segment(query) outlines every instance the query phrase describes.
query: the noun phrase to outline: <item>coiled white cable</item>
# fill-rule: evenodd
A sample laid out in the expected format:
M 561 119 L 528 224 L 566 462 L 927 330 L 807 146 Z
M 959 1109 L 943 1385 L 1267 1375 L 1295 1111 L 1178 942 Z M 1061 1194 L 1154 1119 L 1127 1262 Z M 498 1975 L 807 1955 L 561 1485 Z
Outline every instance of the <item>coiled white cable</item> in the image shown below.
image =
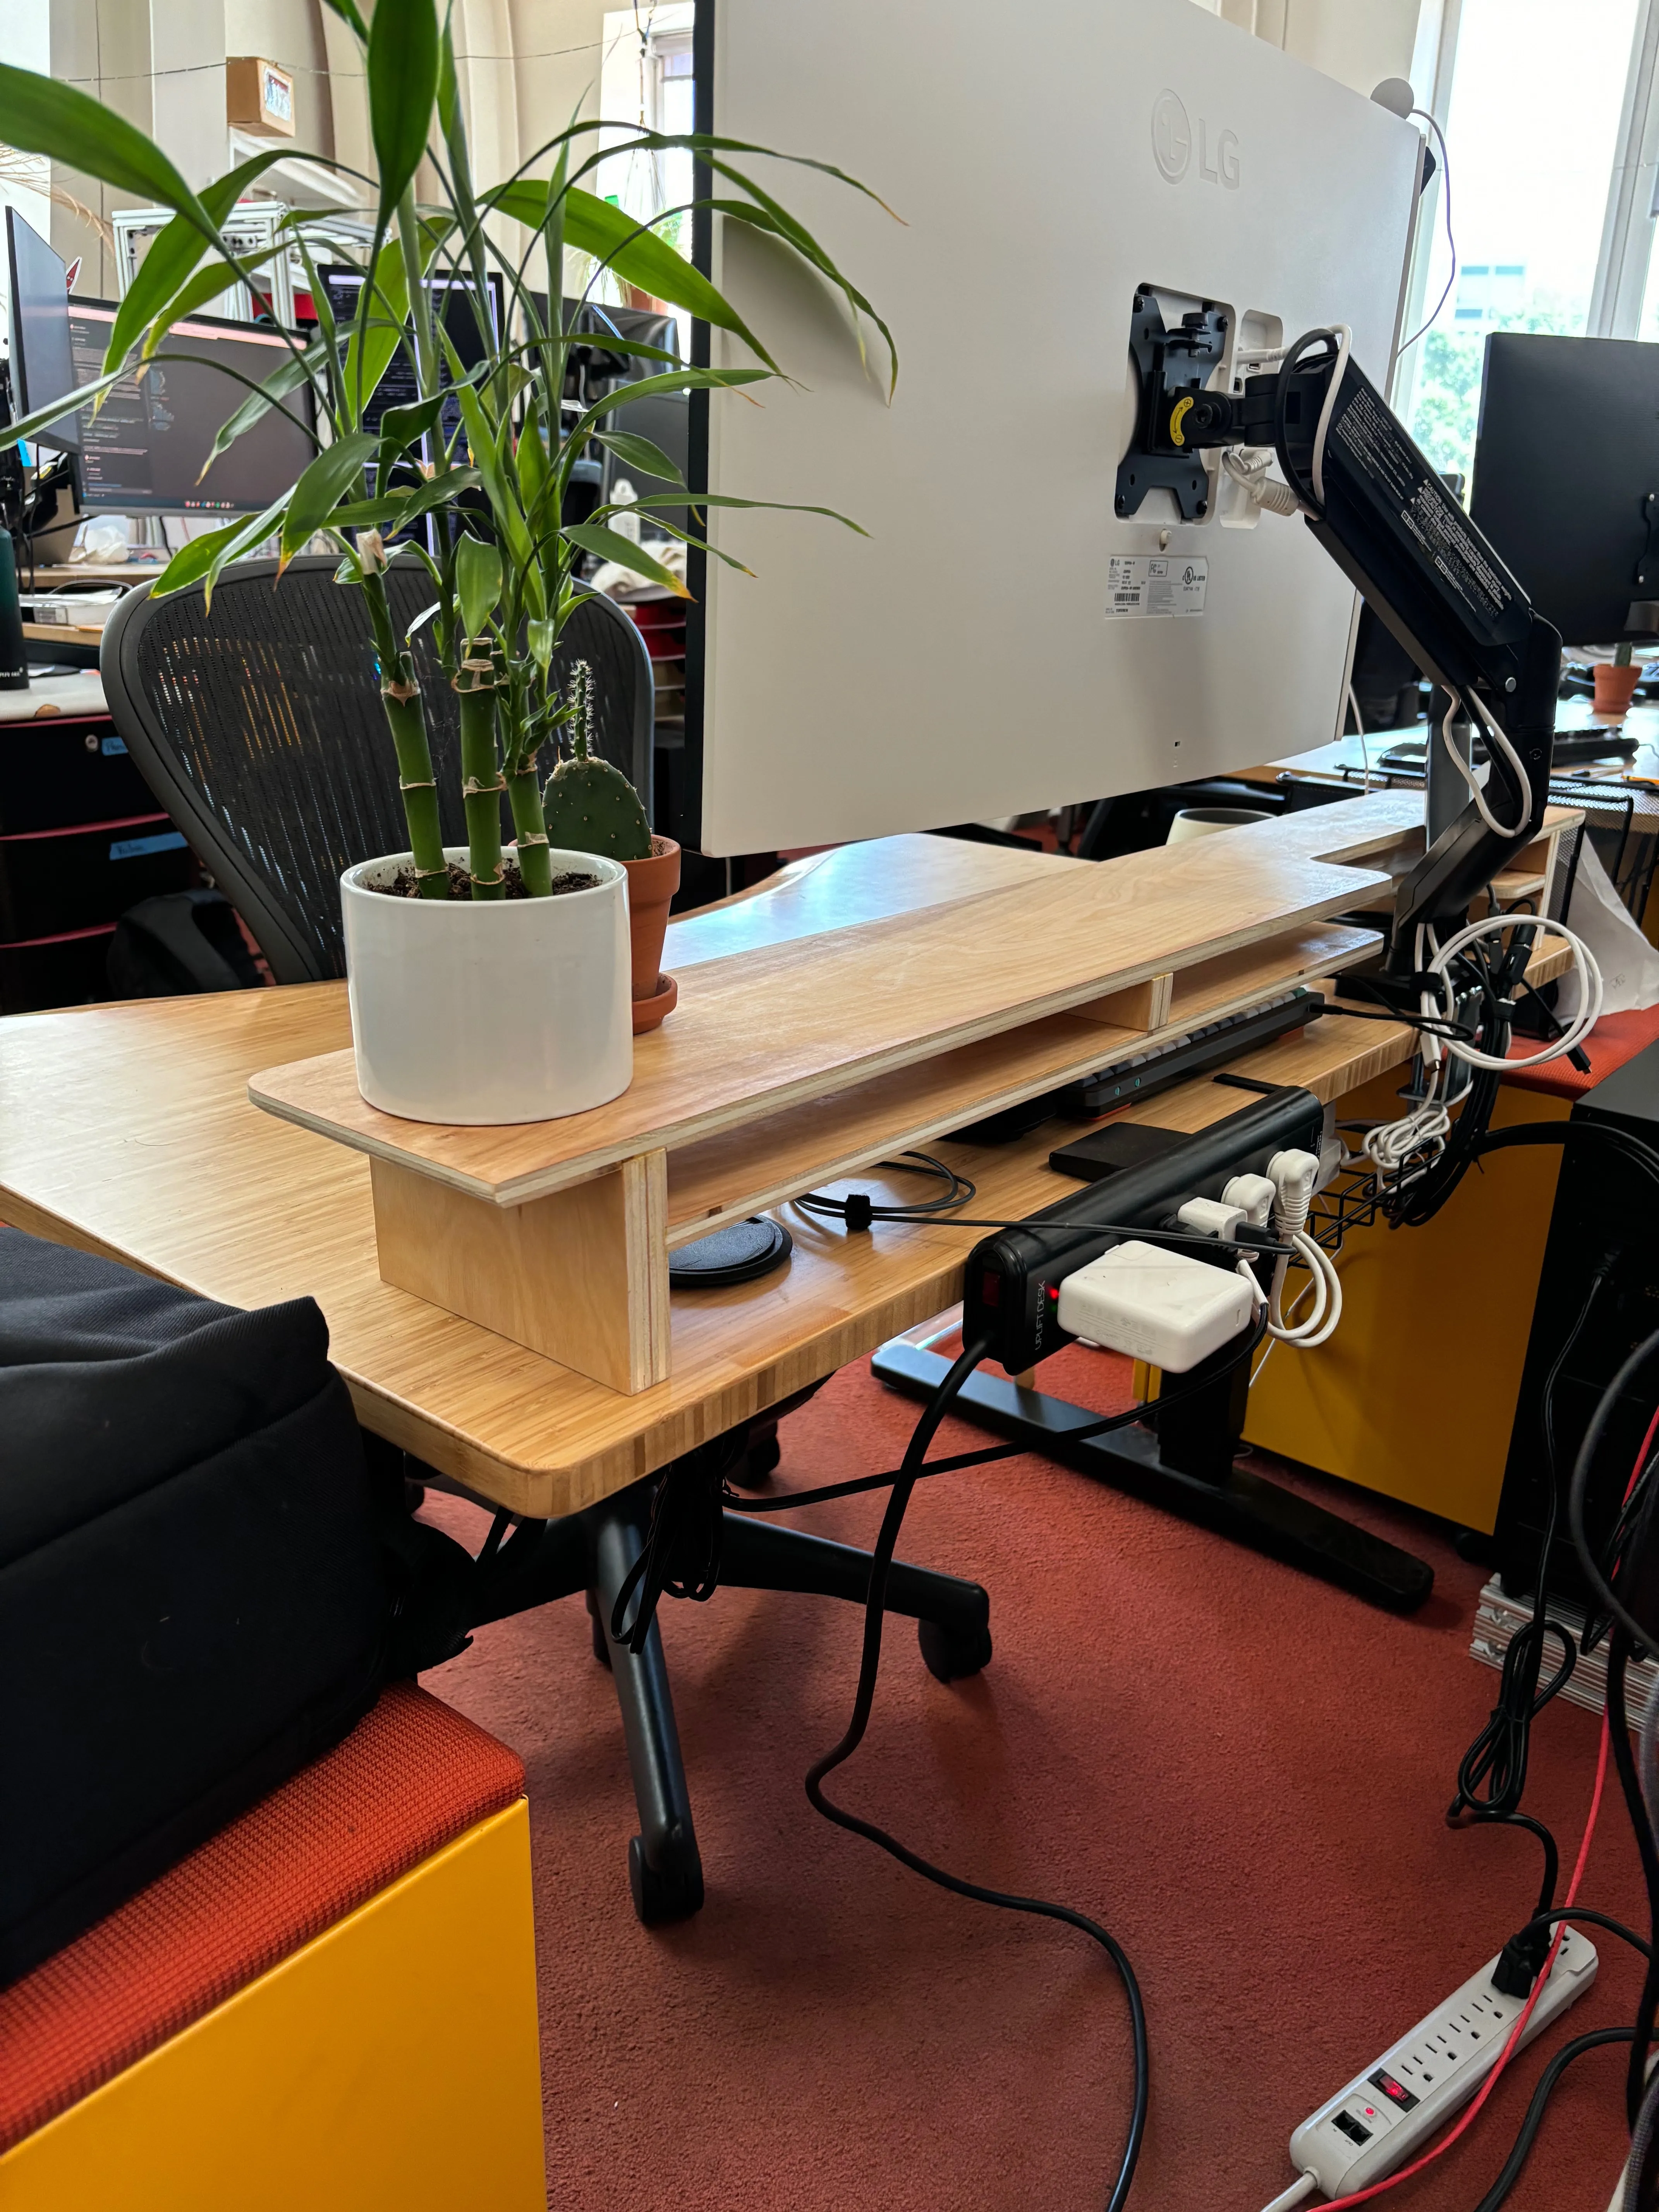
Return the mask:
M 1275 1264 L 1269 1299 L 1268 1334 L 1275 1340 L 1310 1350 L 1327 1341 L 1341 1319 L 1342 1291 L 1333 1261 L 1304 1231 L 1320 1164 L 1313 1154 L 1293 1151 L 1275 1155 L 1267 1171 L 1278 1188 L 1272 1223 L 1281 1241 L 1289 1243 L 1311 1274 L 1314 1299 L 1312 1312 L 1293 1324 L 1285 1318 L 1281 1301 L 1289 1261 L 1282 1256 Z
M 1564 939 L 1573 951 L 1583 988 L 1579 1010 L 1558 1037 L 1547 1042 L 1541 1051 L 1521 1060 L 1485 1053 L 1475 1045 L 1458 1037 L 1424 1038 L 1425 1060 L 1443 1053 L 1473 1067 L 1503 1072 L 1537 1066 L 1571 1052 L 1583 1042 L 1600 1018 L 1604 996 L 1603 979 L 1596 959 L 1585 941 L 1564 923 L 1547 916 L 1498 912 L 1467 925 L 1434 951 L 1426 972 L 1438 980 L 1438 996 L 1425 991 L 1422 1001 L 1425 1012 L 1450 1023 L 1455 1019 L 1455 994 L 1447 970 L 1463 949 L 1480 938 L 1518 927 L 1553 934 Z

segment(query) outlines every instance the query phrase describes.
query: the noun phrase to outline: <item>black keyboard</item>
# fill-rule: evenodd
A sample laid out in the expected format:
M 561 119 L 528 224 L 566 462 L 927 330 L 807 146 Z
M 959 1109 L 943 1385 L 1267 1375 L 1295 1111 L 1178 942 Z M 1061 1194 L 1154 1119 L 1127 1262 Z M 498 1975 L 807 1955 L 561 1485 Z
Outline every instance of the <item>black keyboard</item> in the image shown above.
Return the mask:
M 1323 994 L 1300 985 L 1264 1003 L 1193 1028 L 1133 1052 L 1078 1081 L 1036 1097 L 951 1133 L 957 1141 L 993 1144 L 1011 1142 L 1058 1115 L 1080 1121 L 1094 1121 L 1118 1108 L 1194 1078 L 1314 1021 L 1328 1011 Z

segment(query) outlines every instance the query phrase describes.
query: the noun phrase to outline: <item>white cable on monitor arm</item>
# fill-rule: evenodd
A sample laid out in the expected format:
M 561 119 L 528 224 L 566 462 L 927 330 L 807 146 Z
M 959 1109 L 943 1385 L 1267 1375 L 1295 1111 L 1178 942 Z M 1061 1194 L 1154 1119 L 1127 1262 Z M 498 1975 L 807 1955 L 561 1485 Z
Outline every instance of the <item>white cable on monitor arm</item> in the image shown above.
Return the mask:
M 1364 763 L 1364 782 L 1362 796 L 1369 796 L 1371 789 L 1371 775 L 1370 758 L 1363 716 L 1353 685 L 1351 680 L 1346 688 L 1346 702 L 1354 719 Z
M 1267 474 L 1273 458 L 1271 449 L 1234 447 L 1224 450 L 1222 461 L 1229 476 L 1243 487 L 1255 505 L 1287 517 L 1293 517 L 1304 512 L 1301 501 L 1289 485 Z
M 1315 496 L 1322 510 L 1325 504 L 1323 464 L 1328 434 L 1352 345 L 1351 327 L 1340 324 L 1333 326 L 1336 333 L 1337 347 L 1335 362 L 1331 373 L 1315 435 L 1310 473 Z
M 1454 692 L 1441 726 L 1441 739 L 1449 758 L 1465 783 L 1483 823 L 1494 835 L 1514 840 L 1526 833 L 1533 802 L 1530 781 L 1522 761 L 1508 737 L 1477 694 Z M 1504 757 L 1519 786 L 1520 811 L 1515 825 L 1502 824 L 1492 811 L 1471 764 L 1463 760 L 1451 736 L 1451 727 L 1459 703 L 1472 708 L 1482 725 L 1483 732 Z

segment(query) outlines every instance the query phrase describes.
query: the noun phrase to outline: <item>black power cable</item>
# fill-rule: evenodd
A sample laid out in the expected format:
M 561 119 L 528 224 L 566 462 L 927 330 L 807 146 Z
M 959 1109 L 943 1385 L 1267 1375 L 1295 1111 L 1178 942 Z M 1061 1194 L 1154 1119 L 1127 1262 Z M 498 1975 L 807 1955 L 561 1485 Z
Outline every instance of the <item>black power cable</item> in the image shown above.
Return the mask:
M 938 1198 L 892 1206 L 874 1203 L 866 1192 L 853 1190 L 842 1200 L 818 1192 L 805 1193 L 792 1202 L 801 1210 L 843 1220 L 850 1231 L 866 1231 L 874 1220 L 916 1221 L 950 1212 L 972 1201 L 977 1188 L 935 1156 L 908 1150 L 899 1159 L 878 1161 L 876 1165 L 880 1171 L 924 1174 L 944 1183 L 944 1194 Z
M 1550 2097 L 1567 2069 L 1584 2054 L 1600 2046 L 1631 2041 L 1634 2031 L 1627 2027 L 1612 2027 L 1589 2033 L 1563 2046 L 1553 2056 L 1535 2085 L 1519 2135 L 1497 2179 L 1475 2208 L 1475 2212 L 1499 2212 L 1519 2178 L 1541 2124 Z
M 860 1664 L 853 1714 L 842 1739 L 808 1772 L 805 1786 L 810 1802 L 824 1818 L 872 1843 L 912 1871 L 954 1894 L 1000 1908 L 1058 1921 L 1088 1936 L 1107 1953 L 1121 1980 L 1129 2009 L 1133 2044 L 1134 2090 L 1127 2140 L 1107 2203 L 1107 2212 L 1121 2212 L 1128 2196 L 1143 2138 L 1148 2107 L 1150 2063 L 1144 2006 L 1131 1963 L 1115 1939 L 1099 1923 L 1065 1905 L 1003 1892 L 965 1881 L 926 1861 L 883 1828 L 835 1804 L 823 1792 L 824 1779 L 849 1759 L 863 1740 L 871 1714 L 880 1661 L 886 1585 L 902 1521 L 932 1438 L 963 1383 L 988 1353 L 989 1345 L 982 1340 L 964 1348 L 920 1417 L 886 1507 L 872 1555 Z
M 1561 1489 L 1555 1445 L 1554 1391 L 1560 1375 L 1586 1325 L 1594 1305 L 1618 1258 L 1616 1252 L 1605 1255 L 1592 1277 L 1583 1302 L 1548 1371 L 1543 1392 L 1542 1424 L 1547 1481 L 1546 1524 L 1536 1569 L 1532 1618 L 1513 1638 L 1504 1654 L 1497 1701 L 1486 1724 L 1459 1765 L 1455 1795 L 1446 1815 L 1449 1823 L 1466 1811 L 1515 1816 L 1524 1793 L 1532 1723 L 1571 1677 L 1577 1657 L 1572 1638 L 1566 1628 L 1548 1618 L 1549 1571 L 1560 1511 Z M 1559 1667 L 1540 1690 L 1540 1678 L 1547 1638 L 1558 1638 L 1563 1652 Z M 1540 1908 L 1553 1901 L 1553 1883 Z

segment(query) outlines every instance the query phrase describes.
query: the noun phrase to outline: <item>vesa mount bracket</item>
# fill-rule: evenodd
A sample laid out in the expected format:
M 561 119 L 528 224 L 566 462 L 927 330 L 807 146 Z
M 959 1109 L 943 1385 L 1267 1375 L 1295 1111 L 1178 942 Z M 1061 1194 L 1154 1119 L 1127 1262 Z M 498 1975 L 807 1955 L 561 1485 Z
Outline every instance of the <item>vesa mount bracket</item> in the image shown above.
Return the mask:
M 1211 301 L 1185 314 L 1174 330 L 1166 325 L 1161 307 L 1149 287 L 1142 286 L 1134 295 L 1129 349 L 1137 375 L 1138 403 L 1134 437 L 1118 469 L 1115 507 L 1119 518 L 1136 514 L 1149 491 L 1164 488 L 1173 493 L 1182 520 L 1200 520 L 1208 510 L 1210 482 L 1199 451 L 1186 441 L 1183 416 L 1224 356 L 1227 331 L 1226 314 Z

